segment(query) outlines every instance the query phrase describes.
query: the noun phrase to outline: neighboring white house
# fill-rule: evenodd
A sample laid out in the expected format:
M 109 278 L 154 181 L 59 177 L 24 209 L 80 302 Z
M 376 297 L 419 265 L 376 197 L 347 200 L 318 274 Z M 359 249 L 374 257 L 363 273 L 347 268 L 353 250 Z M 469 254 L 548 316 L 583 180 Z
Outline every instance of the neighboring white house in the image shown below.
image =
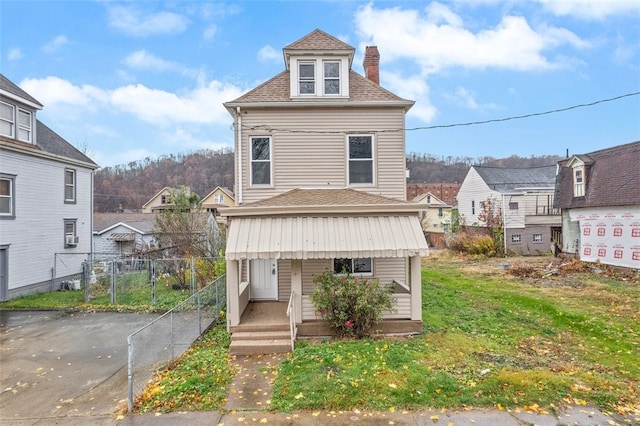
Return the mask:
M 82 262 L 91 256 L 92 241 L 93 174 L 98 165 L 38 120 L 36 116 L 42 105 L 31 96 L 0 73 L 0 301 L 26 294 L 43 291 L 58 290 L 60 281 L 77 277 L 82 271 Z
M 640 269 L 640 141 L 583 154 L 575 155 L 559 163 L 559 171 L 556 183 L 556 208 L 562 209 L 562 225 L 563 241 L 562 248 L 564 252 L 578 254 L 581 260 Z
M 494 205 L 495 211 L 499 212 L 504 230 L 504 246 L 507 251 L 522 254 L 535 254 L 548 253 L 551 248 L 551 243 L 559 238 L 561 233 L 561 221 L 560 210 L 553 208 L 556 166 L 550 166 L 523 168 L 505 168 L 472 166 L 462 184 L 457 196 L 461 224 L 468 226 L 487 226 L 478 218 L 488 200 Z
M 365 78 L 351 68 L 356 49 L 330 35 L 316 30 L 283 49 L 285 70 L 242 96 L 225 104 L 235 123 L 235 206 L 219 210 L 228 218 L 227 261 L 227 322 L 232 335 L 232 351 L 240 347 L 242 331 L 265 331 L 243 327 L 243 314 L 269 302 L 291 305 L 292 335 L 323 335 L 329 328 L 319 319 L 310 299 L 314 286 L 313 277 L 327 270 L 340 273 L 346 269 L 355 275 L 378 278 L 393 287 L 396 310 L 385 315 L 384 330 L 392 332 L 418 332 L 422 330 L 421 257 L 429 252 L 419 221 L 421 205 L 406 201 L 405 138 L 404 129 L 406 112 L 415 104 L 388 91 L 378 84 L 379 51 L 373 46 L 367 47 L 364 57 Z M 247 341 L 245 348 L 273 351 L 267 344 L 274 337 L 266 337 L 260 343 Z M 289 324 L 283 308 L 281 315 L 288 331 Z
M 155 246 L 154 230 L 156 213 L 94 213 L 94 229 L 93 250 L 95 259 L 105 259 L 133 255 L 147 251 Z

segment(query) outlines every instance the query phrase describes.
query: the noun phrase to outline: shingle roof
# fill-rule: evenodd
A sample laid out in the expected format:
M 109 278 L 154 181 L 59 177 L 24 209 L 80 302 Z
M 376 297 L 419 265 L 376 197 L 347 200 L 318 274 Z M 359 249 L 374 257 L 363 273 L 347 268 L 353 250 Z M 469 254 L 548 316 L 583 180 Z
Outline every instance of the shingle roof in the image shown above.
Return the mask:
M 155 213 L 94 213 L 93 218 L 93 232 L 100 232 L 116 224 L 121 223 L 128 225 L 147 234 L 152 232 L 155 224 Z
M 355 50 L 355 48 L 328 34 L 319 29 L 315 29 L 315 30 L 298 40 L 284 47 L 285 50 Z
M 224 104 L 228 106 L 234 106 L 238 104 L 265 103 L 277 103 L 290 102 L 292 106 L 300 103 L 290 99 L 290 71 L 284 71 L 236 99 Z M 349 80 L 349 99 L 340 100 L 347 104 L 351 103 L 372 102 L 398 102 L 404 105 L 413 105 L 414 102 L 402 98 L 390 92 L 350 69 Z M 318 106 L 322 106 L 323 102 L 317 102 Z
M 500 192 L 506 192 L 513 191 L 524 188 L 553 188 L 555 184 L 556 166 L 552 165 L 550 166 L 524 168 L 501 168 L 493 167 L 473 166 L 476 171 L 491 189 Z
M 638 141 L 589 153 L 575 156 L 585 162 L 585 197 L 573 197 L 573 177 L 572 168 L 567 166 L 568 160 L 561 161 L 558 176 L 556 183 L 555 207 L 564 208 L 598 207 L 640 205 L 640 141 Z
M 37 138 L 36 145 L 43 151 L 52 154 L 91 164 L 97 168 L 98 165 L 72 145 L 48 127 L 38 120 L 36 129 Z
M 285 207 L 308 206 L 357 206 L 361 205 L 408 204 L 408 202 L 387 197 L 372 194 L 348 188 L 338 189 L 302 189 L 298 188 L 278 195 L 273 197 L 246 204 L 242 207 Z
M 30 102 L 40 106 L 41 109 L 43 106 L 42 104 L 18 86 L 12 82 L 2 74 L 0 72 L 0 89 L 8 92 L 14 95 L 22 98 Z

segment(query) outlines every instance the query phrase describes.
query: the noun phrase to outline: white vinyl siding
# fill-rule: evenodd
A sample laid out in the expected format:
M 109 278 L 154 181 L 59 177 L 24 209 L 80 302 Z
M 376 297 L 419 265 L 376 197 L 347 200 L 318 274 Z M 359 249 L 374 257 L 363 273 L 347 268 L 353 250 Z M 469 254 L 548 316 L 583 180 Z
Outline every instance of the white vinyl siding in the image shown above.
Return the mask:
M 402 108 L 388 110 L 375 108 L 341 109 L 304 108 L 302 109 L 245 110 L 250 112 L 243 116 L 243 128 L 268 124 L 271 129 L 286 129 L 291 130 L 286 132 L 272 131 L 273 171 L 273 186 L 269 188 L 254 188 L 249 185 L 250 181 L 248 143 L 251 137 L 261 136 L 257 133 L 243 132 L 242 163 L 242 204 L 277 195 L 299 187 L 321 187 L 343 188 L 347 186 L 347 155 L 345 147 L 346 133 L 327 133 L 347 129 L 369 134 L 375 129 L 402 128 L 404 124 L 404 112 Z M 374 152 L 375 185 L 359 188 L 364 191 L 406 201 L 406 169 L 404 136 L 402 132 L 386 132 L 375 135 Z M 296 133 L 295 130 L 311 130 L 322 130 L 325 133 Z
M 16 176 L 15 219 L 1 221 L 2 242 L 10 244 L 11 252 L 9 259 L 9 291 L 14 290 L 38 283 L 51 282 L 51 270 L 55 267 L 56 277 L 62 277 L 82 272 L 81 265 L 91 251 L 92 183 L 92 173 L 90 169 L 75 166 L 76 178 L 76 204 L 65 204 L 61 195 L 66 168 L 64 163 L 2 149 L 0 156 L 3 172 Z M 80 237 L 77 246 L 65 249 L 64 232 L 64 220 L 68 218 L 76 218 L 76 236 Z M 55 253 L 64 253 L 55 257 Z

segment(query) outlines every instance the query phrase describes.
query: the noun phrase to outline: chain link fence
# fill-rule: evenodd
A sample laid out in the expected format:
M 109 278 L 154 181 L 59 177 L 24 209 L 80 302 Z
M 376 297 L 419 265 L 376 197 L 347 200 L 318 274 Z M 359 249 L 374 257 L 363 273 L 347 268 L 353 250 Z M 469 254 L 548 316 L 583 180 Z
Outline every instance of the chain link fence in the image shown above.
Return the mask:
M 128 409 L 130 413 L 133 409 L 135 396 L 141 393 L 152 376 L 153 372 L 165 366 L 183 353 L 210 327 L 216 324 L 226 306 L 226 275 L 223 275 L 209 285 L 196 292 L 187 299 L 146 326 L 128 336 Z
M 168 308 L 175 305 L 205 286 L 215 277 L 220 274 L 219 259 L 215 258 L 190 258 L 148 259 L 136 257 L 88 261 L 83 264 L 83 279 L 84 299 L 86 303 L 134 305 L 149 304 Z

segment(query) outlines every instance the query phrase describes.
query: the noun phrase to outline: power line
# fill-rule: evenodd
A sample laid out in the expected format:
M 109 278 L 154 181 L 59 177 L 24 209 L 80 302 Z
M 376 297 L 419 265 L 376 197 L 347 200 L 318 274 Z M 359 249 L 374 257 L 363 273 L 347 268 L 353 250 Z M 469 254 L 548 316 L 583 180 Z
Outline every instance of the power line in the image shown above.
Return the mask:
M 597 100 L 592 102 L 574 105 L 567 107 L 540 112 L 526 114 L 486 120 L 458 123 L 417 127 L 411 128 L 387 129 L 380 129 L 375 131 L 381 133 L 402 132 L 409 131 L 430 130 L 442 128 L 449 128 L 469 126 L 487 124 L 497 122 L 502 122 L 528 118 L 558 113 L 576 109 L 594 106 L 602 103 L 613 102 L 625 98 L 640 95 L 640 92 L 633 92 L 609 98 Z M 267 125 L 248 126 L 242 125 L 247 130 L 260 130 L 284 132 L 291 133 L 314 134 L 345 134 L 344 130 L 340 131 L 336 130 L 309 130 L 281 128 L 274 128 Z

